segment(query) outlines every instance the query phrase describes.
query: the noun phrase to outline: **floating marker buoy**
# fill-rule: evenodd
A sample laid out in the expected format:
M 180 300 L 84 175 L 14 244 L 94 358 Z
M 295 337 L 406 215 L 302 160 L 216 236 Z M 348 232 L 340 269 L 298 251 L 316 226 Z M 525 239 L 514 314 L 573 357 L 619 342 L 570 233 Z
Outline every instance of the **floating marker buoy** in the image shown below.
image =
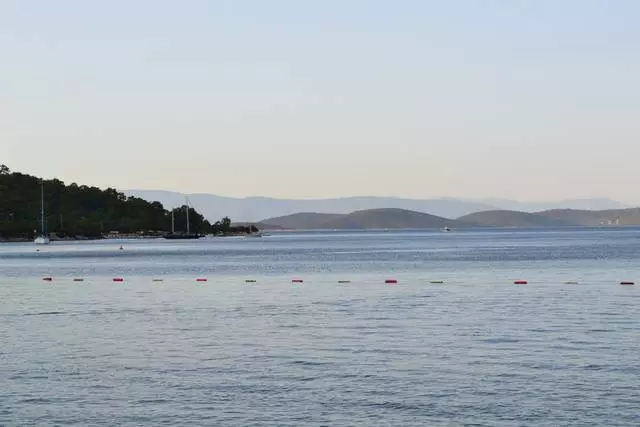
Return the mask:
M 628 281 L 624 281 L 620 282 L 620 285 L 634 285 L 634 282 Z
M 82 282 L 85 280 L 82 278 L 74 278 L 73 281 L 76 282 Z
M 350 280 L 339 280 L 338 283 L 345 284 L 350 283 Z
M 518 280 L 514 281 L 514 284 L 525 284 L 529 283 L 525 280 Z
M 435 284 L 442 284 L 445 282 L 441 280 L 433 280 L 435 281 L 431 281 L 428 283 Z
M 303 280 L 301 279 L 292 279 L 292 281 L 290 282 L 295 283 L 303 283 Z
M 386 279 L 385 282 L 385 284 L 396 284 L 399 282 L 395 279 Z
M 196 282 L 207 282 L 207 279 L 205 278 L 198 278 L 197 277 Z
M 45 277 L 41 279 L 44 281 L 52 281 L 52 277 Z
M 124 282 L 124 279 L 122 278 L 113 278 L 112 281 L 115 282 Z

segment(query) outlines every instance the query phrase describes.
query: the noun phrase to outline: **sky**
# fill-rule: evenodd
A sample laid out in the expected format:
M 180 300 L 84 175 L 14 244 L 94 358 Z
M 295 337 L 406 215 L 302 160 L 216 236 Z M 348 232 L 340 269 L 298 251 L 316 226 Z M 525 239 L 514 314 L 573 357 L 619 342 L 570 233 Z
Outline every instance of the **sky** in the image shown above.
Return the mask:
M 113 0 L 102 2 L 79 0 L 0 0 L 0 161 L 16 171 L 83 184 L 124 189 L 160 189 L 241 197 L 319 198 L 364 195 L 411 197 L 511 198 L 523 201 L 605 197 L 640 205 L 640 2 L 633 0 L 475 0 L 348 0 L 301 1 L 297 0 Z

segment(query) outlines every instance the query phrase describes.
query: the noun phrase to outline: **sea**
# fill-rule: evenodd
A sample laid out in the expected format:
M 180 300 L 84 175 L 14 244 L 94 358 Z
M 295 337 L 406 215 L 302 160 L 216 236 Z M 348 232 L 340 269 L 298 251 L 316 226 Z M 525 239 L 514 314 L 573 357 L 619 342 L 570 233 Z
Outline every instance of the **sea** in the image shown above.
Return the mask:
M 573 228 L 542 230 L 379 231 L 274 233 L 263 237 L 206 238 L 194 241 L 134 240 L 53 243 L 45 247 L 26 243 L 0 244 L 0 426 L 640 426 L 640 228 Z

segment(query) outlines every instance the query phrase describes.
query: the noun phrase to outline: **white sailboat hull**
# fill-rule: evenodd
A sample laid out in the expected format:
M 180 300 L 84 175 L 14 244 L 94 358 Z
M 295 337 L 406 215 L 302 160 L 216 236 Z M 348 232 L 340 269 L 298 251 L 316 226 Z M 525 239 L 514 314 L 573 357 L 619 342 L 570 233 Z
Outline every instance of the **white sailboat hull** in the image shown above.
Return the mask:
M 50 244 L 50 240 L 48 237 L 44 236 L 39 236 L 35 238 L 34 243 L 40 245 Z

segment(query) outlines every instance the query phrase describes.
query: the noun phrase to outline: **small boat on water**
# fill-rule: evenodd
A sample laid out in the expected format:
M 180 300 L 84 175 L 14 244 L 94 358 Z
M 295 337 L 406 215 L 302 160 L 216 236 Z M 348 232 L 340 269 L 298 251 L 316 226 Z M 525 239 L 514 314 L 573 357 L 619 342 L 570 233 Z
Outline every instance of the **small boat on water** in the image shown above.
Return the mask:
M 46 236 L 42 235 L 43 236 L 38 236 L 34 239 L 34 243 L 38 245 L 43 245 L 48 244 L 50 243 L 50 239 Z
M 251 224 L 250 223 L 248 227 L 249 229 L 248 233 L 245 237 L 255 238 L 259 238 L 263 236 L 262 232 L 256 227 Z
M 41 183 L 41 204 L 40 227 L 40 234 L 34 239 L 34 243 L 38 245 L 44 245 L 50 243 L 50 239 L 46 233 L 45 228 L 44 205 L 44 188 L 42 180 Z
M 449 232 L 452 230 L 447 226 L 446 225 L 443 229 L 443 232 Z

